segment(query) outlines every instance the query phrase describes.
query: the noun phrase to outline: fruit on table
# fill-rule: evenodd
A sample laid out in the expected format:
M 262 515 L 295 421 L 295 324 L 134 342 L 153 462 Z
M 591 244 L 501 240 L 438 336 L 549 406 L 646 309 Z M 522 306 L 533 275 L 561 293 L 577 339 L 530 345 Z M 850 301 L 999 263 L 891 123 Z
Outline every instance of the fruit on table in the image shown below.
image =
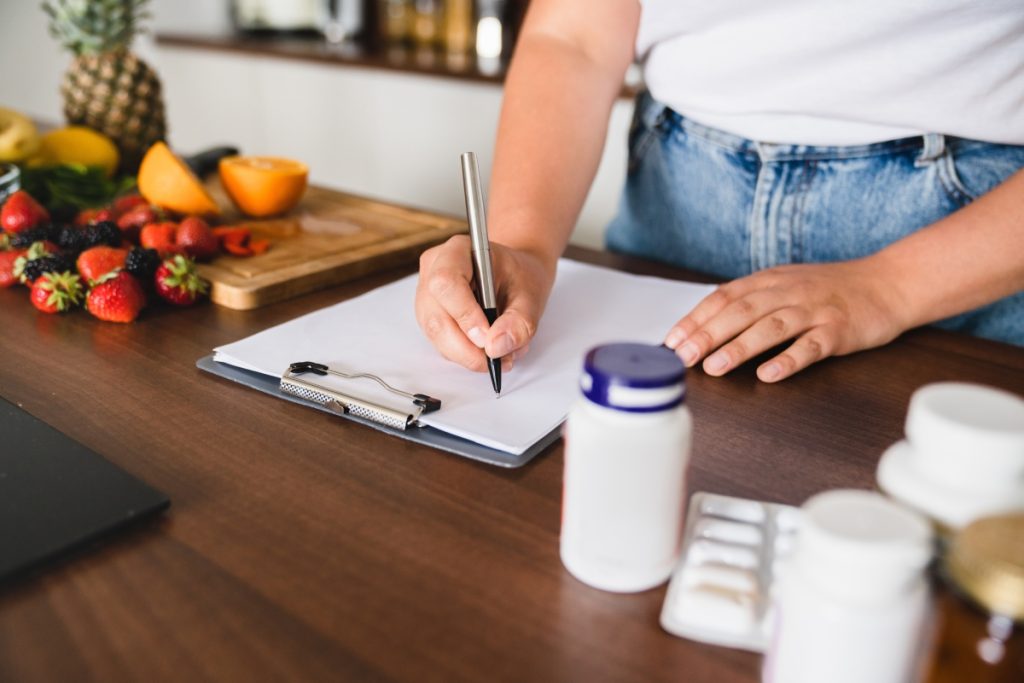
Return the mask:
M 0 210 L 0 228 L 9 233 L 15 233 L 32 228 L 41 223 L 50 219 L 49 213 L 24 190 L 20 190 L 10 195 Z
M 251 239 L 251 232 L 248 228 L 236 226 L 221 226 L 213 229 L 213 233 L 218 239 L 223 250 L 232 255 L 245 257 L 264 253 L 269 248 L 270 244 L 268 240 Z
M 74 219 L 74 224 L 80 226 L 84 226 L 103 221 L 110 221 L 114 219 L 115 215 L 114 210 L 107 208 L 100 209 L 86 209 L 79 212 Z
M 105 135 L 85 126 L 67 126 L 44 134 L 40 139 L 39 150 L 30 160 L 31 165 L 79 164 L 83 166 L 102 168 L 108 177 L 113 176 L 118 167 L 120 157 L 117 147 L 111 139 Z
M 15 261 L 13 272 L 20 282 L 27 284 L 34 283 L 38 278 L 47 273 L 69 271 L 74 270 L 73 258 L 65 253 L 58 252 L 49 242 L 36 242 L 28 249 L 24 255 Z
M 19 258 L 23 258 L 28 251 L 24 249 L 14 249 L 7 251 L 0 251 L 0 287 L 5 288 L 20 283 L 20 277 L 15 274 L 15 265 Z
M 194 262 L 182 255 L 178 255 L 164 261 L 157 269 L 155 275 L 155 285 L 157 294 L 165 300 L 175 305 L 182 306 L 192 305 L 198 297 L 206 293 L 208 289 L 208 283 L 195 272 Z
M 124 269 L 144 283 L 149 282 L 153 282 L 156 270 L 162 262 L 160 255 L 156 250 L 137 247 L 133 247 L 129 252 L 125 260 Z
M 207 192 L 199 180 L 182 160 L 175 155 L 163 142 L 156 142 L 146 153 L 138 172 L 137 181 L 140 193 L 151 203 L 165 209 L 183 214 L 202 215 L 219 214 L 219 210 L 214 200 Z
M 24 160 L 36 153 L 39 146 L 39 138 L 37 130 L 33 122 L 27 117 L 11 109 L 0 108 L 0 162 L 18 163 Z
M 163 256 L 172 255 L 181 252 L 175 241 L 178 225 L 172 222 L 150 223 L 143 227 L 140 233 L 140 243 L 143 248 L 155 250 Z
M 177 228 L 175 236 L 175 244 L 183 250 L 185 254 L 198 260 L 204 260 L 214 257 L 219 253 L 220 247 L 218 239 L 213 233 L 209 225 L 202 218 L 191 216 L 183 219 Z
M 297 161 L 274 157 L 236 156 L 222 159 L 219 164 L 219 173 L 222 185 L 233 203 L 246 215 L 254 217 L 264 217 L 286 212 L 298 203 L 306 189 L 308 174 L 307 166 Z
M 39 277 L 32 285 L 30 293 L 30 300 L 34 307 L 43 312 L 52 314 L 64 312 L 81 303 L 83 296 L 83 291 L 79 276 L 66 271 L 61 273 L 53 272 L 47 273 Z
M 109 221 L 103 221 L 85 226 L 67 225 L 56 228 L 55 241 L 59 247 L 69 253 L 76 254 L 91 247 L 102 245 L 117 247 L 122 243 L 122 233 L 114 223 Z
M 82 279 L 88 282 L 98 281 L 105 275 L 117 269 L 123 268 L 128 254 L 127 249 L 104 246 L 96 246 L 82 252 L 76 262 L 77 270 Z
M 166 137 L 165 114 L 160 81 L 153 69 L 128 50 L 142 20 L 147 16 L 143 10 L 148 0 L 47 0 L 42 6 L 50 18 L 50 33 L 75 56 L 61 84 L 65 117 L 70 124 L 88 126 L 110 137 L 119 148 L 123 169 L 132 173 L 151 144 Z
M 90 289 L 86 299 L 86 308 L 94 316 L 105 321 L 127 323 L 136 319 L 146 303 L 145 292 L 137 279 L 124 270 L 119 270 L 106 275 Z
M 150 223 L 158 221 L 158 215 L 156 211 L 142 199 L 143 203 L 132 206 L 120 214 L 117 219 L 117 225 L 121 230 L 126 239 L 133 240 L 137 238 L 142 227 Z

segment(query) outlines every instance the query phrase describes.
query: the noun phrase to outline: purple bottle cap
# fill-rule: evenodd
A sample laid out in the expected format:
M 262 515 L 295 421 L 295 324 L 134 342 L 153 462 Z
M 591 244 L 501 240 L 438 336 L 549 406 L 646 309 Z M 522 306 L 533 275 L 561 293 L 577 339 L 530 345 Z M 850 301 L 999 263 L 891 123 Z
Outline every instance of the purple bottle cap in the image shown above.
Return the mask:
M 656 412 L 672 408 L 682 403 L 685 397 L 685 366 L 674 352 L 663 346 L 635 343 L 614 343 L 595 347 L 586 354 L 580 384 L 584 396 L 597 405 L 627 412 Z

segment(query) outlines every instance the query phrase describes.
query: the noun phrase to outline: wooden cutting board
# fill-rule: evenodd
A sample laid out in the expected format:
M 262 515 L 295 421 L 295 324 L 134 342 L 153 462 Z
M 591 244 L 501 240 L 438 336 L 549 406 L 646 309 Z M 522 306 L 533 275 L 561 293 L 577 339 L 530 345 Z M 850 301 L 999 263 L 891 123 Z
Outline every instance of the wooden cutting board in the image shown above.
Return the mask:
M 413 262 L 423 250 L 467 229 L 465 222 L 454 218 L 386 203 L 323 188 L 309 187 L 299 205 L 283 216 L 270 219 L 249 219 L 236 212 L 217 181 L 214 177 L 206 185 L 222 209 L 231 207 L 217 223 L 227 225 L 241 225 L 252 229 L 253 237 L 271 240 L 271 248 L 264 254 L 243 258 L 223 255 L 206 264 L 199 264 L 199 273 L 212 283 L 211 298 L 215 303 L 234 309 L 252 309 L 350 280 L 369 273 Z

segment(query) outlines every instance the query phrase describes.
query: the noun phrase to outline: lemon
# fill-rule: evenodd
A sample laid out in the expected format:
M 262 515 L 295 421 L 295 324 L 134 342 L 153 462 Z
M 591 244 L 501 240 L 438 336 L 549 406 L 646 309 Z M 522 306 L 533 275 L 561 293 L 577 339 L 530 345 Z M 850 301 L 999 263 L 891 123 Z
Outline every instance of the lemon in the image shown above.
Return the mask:
M 0 162 L 20 162 L 36 153 L 40 142 L 36 127 L 30 119 L 16 111 L 0 108 Z
M 34 164 L 46 165 L 67 164 L 80 164 L 86 166 L 97 166 L 103 168 L 108 176 L 112 176 L 119 165 L 119 154 L 116 146 L 110 138 L 90 128 L 82 126 L 70 126 L 45 133 L 40 140 L 40 149 L 33 159 Z

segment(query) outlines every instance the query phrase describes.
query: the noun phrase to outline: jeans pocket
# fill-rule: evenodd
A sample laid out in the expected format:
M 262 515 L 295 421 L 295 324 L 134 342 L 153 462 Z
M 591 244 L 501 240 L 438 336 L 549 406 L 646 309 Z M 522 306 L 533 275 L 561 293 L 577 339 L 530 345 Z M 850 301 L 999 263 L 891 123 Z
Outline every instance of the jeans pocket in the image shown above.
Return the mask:
M 652 99 L 647 93 L 642 93 L 637 99 L 628 137 L 628 162 L 627 171 L 630 175 L 635 172 L 650 146 L 664 130 L 667 118 L 668 108 Z
M 936 161 L 938 178 L 946 194 L 956 203 L 962 207 L 976 200 L 979 195 L 973 192 L 965 185 L 958 172 L 954 155 L 951 150 L 946 149 Z

